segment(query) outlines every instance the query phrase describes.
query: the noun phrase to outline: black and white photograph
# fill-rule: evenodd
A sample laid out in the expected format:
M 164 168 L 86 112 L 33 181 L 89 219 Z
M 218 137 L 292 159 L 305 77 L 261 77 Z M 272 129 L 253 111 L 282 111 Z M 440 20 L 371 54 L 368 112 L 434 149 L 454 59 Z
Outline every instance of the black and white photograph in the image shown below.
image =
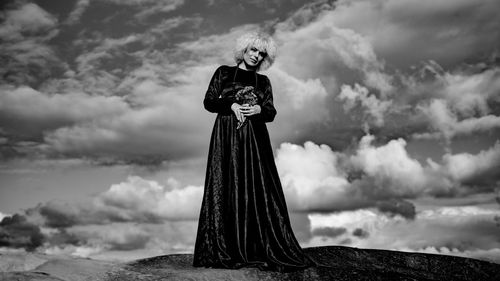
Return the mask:
M 25 0 L 5 0 L 0 2 L 0 280 L 327 280 L 500 280 L 500 15 L 500 0 Z

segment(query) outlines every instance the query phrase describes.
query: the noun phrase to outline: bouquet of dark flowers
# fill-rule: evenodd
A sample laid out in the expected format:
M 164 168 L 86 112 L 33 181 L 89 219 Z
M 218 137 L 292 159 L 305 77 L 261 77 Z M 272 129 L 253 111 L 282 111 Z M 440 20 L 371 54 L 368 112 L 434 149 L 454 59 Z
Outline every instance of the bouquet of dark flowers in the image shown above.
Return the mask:
M 241 89 L 236 93 L 235 98 L 237 103 L 244 106 L 252 106 L 256 105 L 258 100 L 257 96 L 254 92 L 254 87 L 252 86 L 245 86 L 245 87 Z M 242 122 L 238 121 L 238 124 L 237 129 L 241 128 L 245 123 L 246 119 Z

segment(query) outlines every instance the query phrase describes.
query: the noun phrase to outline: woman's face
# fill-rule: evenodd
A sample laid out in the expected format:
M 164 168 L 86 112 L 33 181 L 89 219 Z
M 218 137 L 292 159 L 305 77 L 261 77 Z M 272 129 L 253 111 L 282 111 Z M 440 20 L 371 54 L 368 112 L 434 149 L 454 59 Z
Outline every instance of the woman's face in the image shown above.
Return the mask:
M 251 46 L 246 49 L 246 50 L 243 56 L 244 61 L 246 65 L 250 67 L 255 68 L 260 64 L 267 54 L 265 52 L 258 50 L 255 46 Z

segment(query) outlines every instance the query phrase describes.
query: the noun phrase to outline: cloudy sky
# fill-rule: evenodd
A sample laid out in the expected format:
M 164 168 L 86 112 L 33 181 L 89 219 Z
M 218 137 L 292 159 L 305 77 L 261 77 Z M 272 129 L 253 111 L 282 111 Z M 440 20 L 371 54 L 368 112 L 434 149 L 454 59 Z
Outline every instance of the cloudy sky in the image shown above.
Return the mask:
M 220 64 L 233 65 L 231 51 L 235 38 L 248 31 L 261 30 L 271 33 L 280 47 L 275 65 L 266 72 L 272 83 L 278 116 L 268 127 L 295 234 L 303 247 L 336 245 L 458 255 L 500 262 L 500 208 L 496 198 L 500 192 L 500 36 L 500 1 L 439 0 L 325 1 L 275 0 L 271 1 L 189 0 L 11 0 L 0 3 L 0 248 L 4 250 L 31 251 L 106 259 L 127 259 L 193 251 L 203 187 L 208 144 L 215 115 L 206 112 L 201 104 L 211 75 Z

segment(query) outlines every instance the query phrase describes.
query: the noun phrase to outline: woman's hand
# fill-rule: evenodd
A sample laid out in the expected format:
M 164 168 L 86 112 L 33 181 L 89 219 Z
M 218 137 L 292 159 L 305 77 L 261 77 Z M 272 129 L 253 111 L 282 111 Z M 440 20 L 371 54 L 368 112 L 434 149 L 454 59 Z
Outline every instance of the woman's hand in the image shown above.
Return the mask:
M 236 117 L 239 122 L 244 122 L 246 118 L 242 112 L 243 106 L 240 105 L 236 103 L 233 103 L 231 106 L 231 108 L 234 113 Z
M 258 105 L 251 106 L 247 105 L 243 105 L 242 107 L 241 105 L 240 112 L 242 113 L 244 117 L 247 117 L 258 114 L 261 112 L 261 107 Z

